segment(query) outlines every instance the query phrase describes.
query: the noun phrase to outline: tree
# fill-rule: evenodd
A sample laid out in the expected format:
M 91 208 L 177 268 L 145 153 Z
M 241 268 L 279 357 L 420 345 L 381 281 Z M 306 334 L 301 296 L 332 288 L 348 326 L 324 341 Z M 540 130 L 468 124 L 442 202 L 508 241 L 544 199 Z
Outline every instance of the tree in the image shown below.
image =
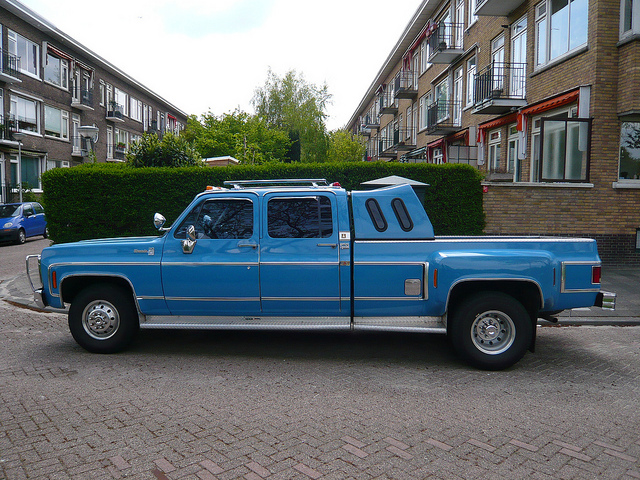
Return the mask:
M 358 138 L 354 138 L 350 133 L 343 129 L 334 131 L 329 134 L 329 148 L 327 160 L 331 162 L 352 161 L 362 161 L 364 156 L 365 148 Z
M 331 97 L 325 84 L 319 87 L 306 81 L 302 75 L 298 75 L 294 70 L 288 71 L 282 79 L 269 70 L 267 79 L 264 86 L 256 89 L 252 102 L 257 116 L 271 126 L 288 132 L 292 145 L 289 156 L 289 160 L 297 161 L 296 148 L 300 151 L 299 160 L 304 162 L 325 161 L 328 149 L 328 140 L 325 123 L 326 115 L 325 109 Z
M 166 132 L 161 141 L 155 133 L 150 134 L 144 133 L 140 140 L 132 143 L 127 154 L 127 163 L 135 167 L 177 167 L 203 165 L 199 154 L 185 138 L 174 135 L 170 132 Z
M 194 116 L 188 119 L 187 127 L 183 135 L 189 141 L 193 142 L 195 147 L 203 158 L 231 155 L 242 163 L 259 164 L 271 161 L 284 161 L 291 144 L 287 132 L 275 128 L 269 127 L 265 121 L 239 110 L 217 117 L 210 112 L 201 116 L 201 121 Z

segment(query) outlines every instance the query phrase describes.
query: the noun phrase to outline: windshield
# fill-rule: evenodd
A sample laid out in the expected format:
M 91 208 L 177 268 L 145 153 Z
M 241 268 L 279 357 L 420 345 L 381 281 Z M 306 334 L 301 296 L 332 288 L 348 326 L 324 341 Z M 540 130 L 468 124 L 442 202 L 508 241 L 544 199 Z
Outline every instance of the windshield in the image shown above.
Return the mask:
M 19 215 L 20 205 L 0 205 L 0 218 L 5 218 L 18 216 Z

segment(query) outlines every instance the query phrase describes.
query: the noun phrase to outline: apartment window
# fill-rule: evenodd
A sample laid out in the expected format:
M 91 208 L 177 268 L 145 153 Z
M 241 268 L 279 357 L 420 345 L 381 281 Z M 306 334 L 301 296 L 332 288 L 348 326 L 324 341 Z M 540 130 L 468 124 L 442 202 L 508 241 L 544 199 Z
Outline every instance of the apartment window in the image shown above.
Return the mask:
M 45 135 L 48 136 L 68 140 L 69 138 L 69 114 L 65 111 L 45 104 L 44 110 L 45 116 Z
M 464 25 L 465 21 L 464 14 L 464 0 L 454 0 L 456 1 L 455 6 L 456 4 L 455 11 L 455 22 L 461 25 Z
M 437 104 L 437 117 L 436 121 L 441 122 L 449 116 L 449 104 L 448 106 L 449 98 L 449 80 L 445 79 L 437 85 L 435 86 L 434 93 L 434 97 Z
M 632 35 L 636 35 L 640 34 L 640 0 L 622 0 L 621 9 L 621 37 L 626 37 Z
M 510 95 L 523 98 L 525 97 L 527 52 L 526 48 L 527 40 L 527 19 L 525 15 L 511 26 L 511 58 L 513 65 L 510 71 Z
M 541 155 L 540 160 L 540 179 L 544 182 L 564 181 L 569 182 L 584 182 L 589 180 L 588 175 L 590 151 L 591 119 L 575 118 L 568 118 L 566 114 L 541 119 L 540 148 Z
M 107 154 L 106 158 L 109 159 L 113 159 L 113 148 L 114 144 L 113 135 L 113 129 L 111 126 L 107 126 L 106 136 L 107 148 Z
M 469 9 L 468 13 L 469 17 L 469 23 L 468 21 L 469 26 L 470 26 L 477 21 L 478 17 L 475 13 L 476 8 L 477 4 L 477 0 L 469 0 Z
M 501 130 L 497 130 L 489 132 L 488 151 L 488 167 L 490 172 L 499 172 L 500 163 L 501 147 Z
M 640 179 L 640 122 L 621 122 L 620 150 L 620 160 L 619 179 Z
M 78 130 L 80 126 L 80 116 L 76 114 L 72 114 L 72 152 L 75 154 L 79 154 L 82 149 L 82 138 L 80 135 Z
M 521 181 L 521 166 L 520 161 L 518 158 L 519 145 L 520 141 L 519 137 L 519 133 L 516 125 L 511 125 L 508 130 L 509 132 L 507 148 L 507 171 L 513 174 L 513 180 L 517 182 Z
M 438 147 L 433 149 L 432 155 L 433 163 L 436 164 L 442 164 L 444 163 L 444 159 L 443 150 L 441 147 Z
M 64 89 L 68 89 L 69 65 L 68 60 L 60 58 L 47 52 L 46 60 L 46 64 L 44 68 L 44 80 L 49 83 L 53 84 Z
M 422 96 L 419 101 L 419 130 L 425 129 L 427 126 L 427 114 L 428 108 L 432 102 L 431 92 L 429 92 Z
M 123 111 L 123 115 L 129 116 L 129 98 L 128 94 L 121 90 L 117 88 L 114 89 L 115 95 L 115 102 L 122 107 Z
M 101 106 L 105 106 L 105 101 L 106 87 L 104 81 L 100 80 L 99 85 L 100 105 Z
M 41 161 L 40 157 L 34 157 L 27 155 L 29 154 L 22 153 L 20 162 L 21 166 L 21 181 L 23 188 L 37 189 L 41 188 L 40 182 L 41 170 Z M 11 171 L 11 177 L 14 183 L 18 184 L 18 155 L 10 155 Z
M 40 54 L 39 45 L 31 41 L 17 33 L 11 30 L 8 30 L 8 47 L 9 53 L 19 57 L 18 68 L 21 72 L 34 76 L 39 77 L 39 73 L 40 63 L 39 65 Z
M 131 97 L 130 102 L 130 110 L 131 114 L 130 115 L 131 119 L 142 122 L 143 118 L 143 106 L 141 101 Z
M 430 54 L 429 49 L 429 44 L 426 38 L 422 43 L 420 47 L 420 74 L 424 73 L 431 65 L 428 60 Z
M 454 125 L 461 125 L 462 119 L 463 86 L 463 66 L 454 71 L 453 98 L 453 111 Z
M 588 28 L 588 0 L 546 0 L 536 6 L 535 12 L 536 22 L 536 65 L 543 65 L 586 44 Z
M 475 56 L 467 61 L 467 94 L 466 105 L 471 106 L 474 102 L 475 79 L 476 71 L 476 58 Z
M 11 95 L 10 98 L 10 114 L 17 122 L 17 127 L 19 131 L 38 133 L 40 133 L 39 126 L 39 118 L 40 112 L 39 103 L 37 100 Z

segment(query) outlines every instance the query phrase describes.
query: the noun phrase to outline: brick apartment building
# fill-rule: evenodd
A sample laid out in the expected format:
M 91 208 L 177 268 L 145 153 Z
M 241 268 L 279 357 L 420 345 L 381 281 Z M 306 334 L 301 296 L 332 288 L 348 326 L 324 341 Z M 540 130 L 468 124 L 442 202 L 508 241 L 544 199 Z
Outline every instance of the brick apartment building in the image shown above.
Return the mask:
M 167 131 L 178 132 L 186 125 L 186 114 L 123 72 L 83 46 L 40 16 L 15 0 L 0 0 L 0 204 L 17 199 L 17 183 L 28 184 L 35 192 L 39 191 L 41 173 L 52 168 L 73 166 L 93 160 L 89 153 L 93 151 L 98 162 L 123 162 L 128 146 L 145 132 L 155 132 L 160 136 Z
M 346 126 L 355 134 L 365 135 L 368 160 L 443 163 L 467 162 L 485 172 L 484 199 L 486 234 L 566 235 L 596 238 L 603 261 L 640 265 L 640 74 L 640 0 L 423 0 Z

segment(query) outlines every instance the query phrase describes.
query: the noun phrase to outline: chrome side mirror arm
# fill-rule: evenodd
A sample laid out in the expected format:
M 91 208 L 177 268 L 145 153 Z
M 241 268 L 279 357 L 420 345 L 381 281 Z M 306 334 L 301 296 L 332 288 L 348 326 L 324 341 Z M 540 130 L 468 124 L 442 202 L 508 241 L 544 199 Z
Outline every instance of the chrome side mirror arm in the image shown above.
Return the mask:
M 197 242 L 196 238 L 196 234 L 195 227 L 191 224 L 187 229 L 186 234 L 187 238 L 181 241 L 182 248 L 184 254 L 191 254 L 193 251 Z

